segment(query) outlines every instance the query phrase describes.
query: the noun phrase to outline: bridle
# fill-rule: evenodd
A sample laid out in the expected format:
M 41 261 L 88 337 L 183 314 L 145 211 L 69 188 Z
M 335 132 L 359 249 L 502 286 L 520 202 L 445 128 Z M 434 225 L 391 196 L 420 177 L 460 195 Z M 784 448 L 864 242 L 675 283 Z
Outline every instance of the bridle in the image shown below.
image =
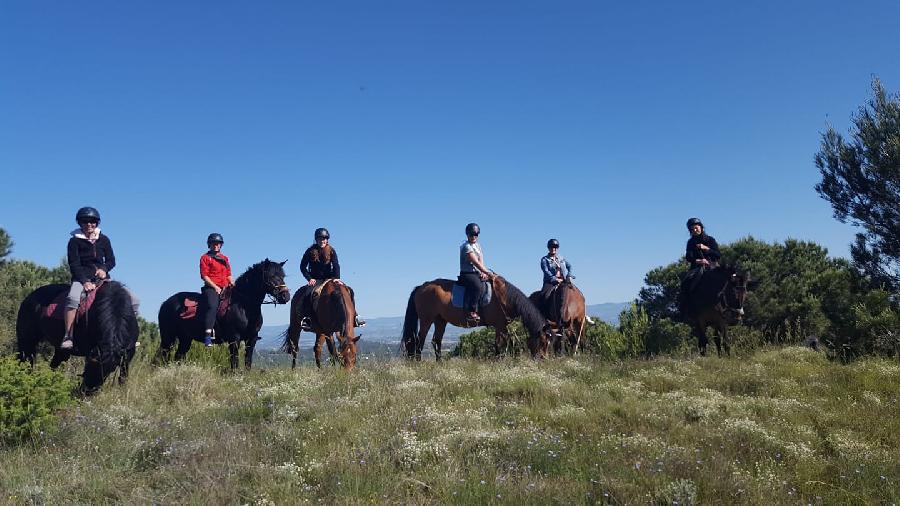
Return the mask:
M 747 288 L 746 279 L 741 275 L 741 279 L 744 283 L 740 285 L 735 284 L 734 281 L 738 274 L 732 274 L 729 280 L 718 294 L 715 308 L 722 313 L 732 313 L 739 316 L 743 316 L 744 314 L 743 304 L 742 301 L 739 307 L 733 307 L 729 305 L 728 296 L 729 287 L 736 292 L 746 292 Z

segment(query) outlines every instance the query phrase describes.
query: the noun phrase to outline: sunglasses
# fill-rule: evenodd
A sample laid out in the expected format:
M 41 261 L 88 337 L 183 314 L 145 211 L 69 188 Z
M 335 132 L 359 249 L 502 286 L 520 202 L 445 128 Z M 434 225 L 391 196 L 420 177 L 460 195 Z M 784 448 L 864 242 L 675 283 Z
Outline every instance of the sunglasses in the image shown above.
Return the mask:
M 83 220 L 79 221 L 80 226 L 81 225 L 87 224 L 96 225 L 99 223 L 99 220 Z

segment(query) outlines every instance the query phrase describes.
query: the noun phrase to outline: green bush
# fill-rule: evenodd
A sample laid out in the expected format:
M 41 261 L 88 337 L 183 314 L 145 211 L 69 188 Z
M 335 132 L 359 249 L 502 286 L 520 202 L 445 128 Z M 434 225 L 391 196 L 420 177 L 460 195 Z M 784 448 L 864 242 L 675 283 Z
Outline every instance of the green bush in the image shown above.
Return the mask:
M 11 357 L 0 358 L 0 442 L 13 443 L 33 438 L 52 426 L 55 419 L 54 412 L 72 401 L 73 384 L 64 374 L 50 369 L 45 365 L 40 365 L 32 370 L 29 364 L 21 362 Z
M 484 327 L 471 332 L 461 335 L 459 343 L 451 352 L 451 356 L 458 357 L 481 358 L 490 358 L 496 356 L 496 335 L 493 327 Z M 506 349 L 502 352 L 509 356 L 517 356 L 524 353 L 530 353 L 527 347 L 528 334 L 520 320 L 516 319 L 508 327 L 508 337 Z M 425 343 L 425 349 L 431 346 L 430 341 Z

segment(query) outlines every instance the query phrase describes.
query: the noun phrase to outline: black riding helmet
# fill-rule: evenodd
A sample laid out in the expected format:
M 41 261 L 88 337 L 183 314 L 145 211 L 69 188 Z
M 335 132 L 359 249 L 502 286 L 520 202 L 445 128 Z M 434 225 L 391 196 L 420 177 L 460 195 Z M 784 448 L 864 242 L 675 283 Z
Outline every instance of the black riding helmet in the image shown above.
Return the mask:
M 96 220 L 99 224 L 100 220 L 100 215 L 96 208 L 90 207 L 82 207 L 77 211 L 76 216 L 76 222 L 80 224 L 84 221 L 91 220 Z
M 547 247 L 548 249 L 555 248 L 559 248 L 559 241 L 556 239 L 549 239 L 547 243 Z
M 475 223 L 468 223 L 465 230 L 467 236 L 478 236 L 480 233 L 480 227 Z
M 699 218 L 693 217 L 688 220 L 686 225 L 689 231 L 693 225 L 699 225 L 702 227 L 701 228 L 705 229 L 705 227 Z
M 207 244 L 209 245 L 215 243 L 224 244 L 224 240 L 222 235 L 218 233 L 210 233 L 207 239 Z
M 330 234 L 326 228 L 317 228 L 315 231 L 314 235 L 314 239 L 317 240 L 321 238 L 328 239 L 330 238 Z

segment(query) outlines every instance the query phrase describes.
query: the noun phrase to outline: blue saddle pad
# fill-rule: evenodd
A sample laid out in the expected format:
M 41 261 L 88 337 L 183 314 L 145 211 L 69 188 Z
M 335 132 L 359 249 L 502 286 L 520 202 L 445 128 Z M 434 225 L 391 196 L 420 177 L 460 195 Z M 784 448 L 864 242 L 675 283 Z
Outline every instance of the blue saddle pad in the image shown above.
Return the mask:
M 453 307 L 463 308 L 464 306 L 465 287 L 458 283 L 454 283 L 451 294 Z M 490 282 L 484 281 L 485 289 L 484 294 L 479 304 L 479 306 L 483 308 L 489 304 L 492 298 L 492 285 Z

